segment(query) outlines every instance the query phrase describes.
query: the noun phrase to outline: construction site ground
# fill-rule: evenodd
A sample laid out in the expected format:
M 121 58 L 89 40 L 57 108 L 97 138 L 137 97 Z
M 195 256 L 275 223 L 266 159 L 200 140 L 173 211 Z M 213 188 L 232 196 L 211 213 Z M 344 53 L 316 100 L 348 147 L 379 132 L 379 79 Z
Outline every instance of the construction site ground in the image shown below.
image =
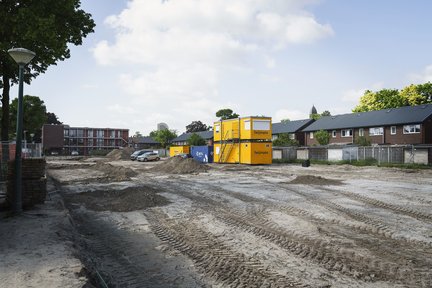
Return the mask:
M 49 199 L 45 205 L 22 216 L 2 221 L 0 228 L 3 234 L 5 225 L 13 226 L 15 222 L 36 219 L 39 226 L 48 230 L 40 244 L 40 256 L 35 255 L 35 250 L 27 251 L 31 257 L 26 258 L 23 244 L 5 245 L 13 236 L 1 236 L 0 245 L 6 256 L 0 270 L 1 287 L 51 287 L 336 287 L 432 287 L 432 169 L 418 170 L 340 165 L 313 165 L 307 168 L 297 164 L 278 164 L 262 166 L 223 164 L 199 164 L 191 159 L 167 159 L 156 162 L 139 162 L 108 157 L 100 158 L 64 159 L 54 158 L 48 159 Z M 28 226 L 26 236 L 32 238 L 32 227 Z M 37 280 L 33 286 L 17 285 Z

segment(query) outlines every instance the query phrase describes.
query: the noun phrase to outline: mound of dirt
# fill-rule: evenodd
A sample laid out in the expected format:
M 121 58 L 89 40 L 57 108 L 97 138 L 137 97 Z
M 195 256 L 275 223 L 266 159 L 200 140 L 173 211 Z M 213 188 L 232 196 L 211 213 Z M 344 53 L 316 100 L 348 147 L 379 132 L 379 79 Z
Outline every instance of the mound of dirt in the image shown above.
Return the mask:
M 187 158 L 185 159 L 177 157 L 172 157 L 158 165 L 151 170 L 158 172 L 162 172 L 170 174 L 189 174 L 194 173 L 207 172 L 211 168 L 204 164 L 198 162 L 191 158 Z
M 131 169 L 126 167 L 120 166 L 115 166 L 108 163 L 98 162 L 92 167 L 104 173 L 105 174 L 107 179 L 111 181 L 125 181 L 130 180 L 130 177 L 133 177 L 137 175 L 137 173 Z
M 113 160 L 128 160 L 130 159 L 130 155 L 135 151 L 133 150 L 135 149 L 127 147 L 129 148 L 119 149 L 114 149 L 105 156 Z
M 298 176 L 293 180 L 288 183 L 293 184 L 297 184 L 316 185 L 342 185 L 342 182 L 339 180 L 327 179 L 320 176 L 306 175 L 301 175 L 299 176 Z
M 68 202 L 82 204 L 88 209 L 96 211 L 104 211 L 125 212 L 143 209 L 150 207 L 160 206 L 169 204 L 169 201 L 164 197 L 158 194 L 153 188 L 144 186 L 145 187 L 130 187 L 123 190 L 96 191 L 90 192 L 84 192 L 77 194 L 68 194 L 64 196 Z

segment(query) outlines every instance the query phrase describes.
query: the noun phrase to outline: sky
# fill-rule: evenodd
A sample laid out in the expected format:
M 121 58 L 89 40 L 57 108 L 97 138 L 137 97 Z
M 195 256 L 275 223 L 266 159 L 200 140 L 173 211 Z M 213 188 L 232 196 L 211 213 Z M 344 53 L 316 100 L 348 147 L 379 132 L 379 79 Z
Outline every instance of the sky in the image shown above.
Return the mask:
M 297 120 L 307 118 L 313 104 L 321 112 L 327 110 L 333 115 L 351 112 L 366 89 L 377 91 L 384 88 L 400 89 L 412 83 L 417 84 L 432 81 L 432 16 L 432 0 L 364 0 L 360 1 L 348 0 L 81 0 L 81 8 L 91 14 L 96 24 L 95 32 L 89 35 L 81 46 L 71 46 L 71 58 L 51 67 L 24 89 L 24 94 L 38 96 L 44 101 L 48 111 L 56 114 L 60 121 L 71 126 L 105 128 L 127 128 L 131 136 L 137 131 L 146 136 L 162 122 L 179 133 L 184 133 L 186 125 L 198 120 L 208 125 L 218 120 L 215 114 L 219 109 L 230 108 L 241 116 L 271 116 L 274 123 L 284 119 Z M 11 92 L 11 98 L 18 94 L 15 87 Z

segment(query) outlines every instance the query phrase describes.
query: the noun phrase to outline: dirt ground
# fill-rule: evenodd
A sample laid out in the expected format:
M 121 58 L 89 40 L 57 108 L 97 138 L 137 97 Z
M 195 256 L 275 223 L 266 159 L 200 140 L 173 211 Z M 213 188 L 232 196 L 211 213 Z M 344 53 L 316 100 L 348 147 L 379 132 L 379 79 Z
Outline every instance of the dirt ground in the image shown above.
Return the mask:
M 389 168 L 318 165 L 307 167 L 286 164 L 263 166 L 253 166 L 220 164 L 198 165 L 190 160 L 168 160 L 146 163 L 108 158 L 75 160 L 48 160 L 48 174 L 53 180 L 71 216 L 74 229 L 67 238 L 73 243 L 75 254 L 87 271 L 87 287 L 106 285 L 110 287 L 432 287 L 432 170 L 412 170 Z M 69 281 L 69 287 L 82 287 L 82 270 L 76 283 Z

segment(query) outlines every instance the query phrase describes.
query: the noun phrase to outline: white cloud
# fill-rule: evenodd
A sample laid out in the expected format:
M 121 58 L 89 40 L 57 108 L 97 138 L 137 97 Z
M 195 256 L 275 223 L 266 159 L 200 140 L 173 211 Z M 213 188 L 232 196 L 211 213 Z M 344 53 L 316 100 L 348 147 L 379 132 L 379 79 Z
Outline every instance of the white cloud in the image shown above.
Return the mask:
M 360 99 L 364 94 L 366 90 L 376 91 L 379 90 L 383 89 L 383 83 L 380 82 L 372 84 L 369 88 L 351 89 L 344 91 L 341 100 L 345 102 L 358 103 Z
M 276 49 L 281 49 L 289 45 L 308 44 L 334 34 L 332 28 L 327 24 L 318 23 L 314 16 L 306 11 L 306 5 L 315 1 L 305 0 L 191 0 L 171 1 L 149 0 L 130 0 L 127 7 L 120 14 L 108 17 L 104 22 L 115 31 L 115 41 L 111 43 L 107 41 L 100 41 L 92 50 L 95 58 L 100 65 L 111 65 L 119 68 L 121 74 L 119 82 L 134 109 L 147 112 L 141 121 L 142 125 L 159 122 L 188 124 L 194 120 L 206 121 L 214 118 L 215 111 L 229 101 L 234 109 L 238 105 L 234 99 L 225 99 L 219 94 L 222 78 L 232 71 L 246 71 L 250 69 L 271 69 L 277 66 L 276 59 L 271 55 Z M 148 111 L 149 106 L 161 113 L 156 115 Z M 110 107 L 120 111 L 120 107 Z
M 292 110 L 283 109 L 276 111 L 273 117 L 272 118 L 273 122 L 279 122 L 284 119 L 295 120 L 307 119 L 310 116 L 303 112 L 305 111 Z
M 432 64 L 427 66 L 426 66 L 424 70 L 419 74 L 414 74 L 410 76 L 411 81 L 413 81 L 419 83 L 432 82 Z

